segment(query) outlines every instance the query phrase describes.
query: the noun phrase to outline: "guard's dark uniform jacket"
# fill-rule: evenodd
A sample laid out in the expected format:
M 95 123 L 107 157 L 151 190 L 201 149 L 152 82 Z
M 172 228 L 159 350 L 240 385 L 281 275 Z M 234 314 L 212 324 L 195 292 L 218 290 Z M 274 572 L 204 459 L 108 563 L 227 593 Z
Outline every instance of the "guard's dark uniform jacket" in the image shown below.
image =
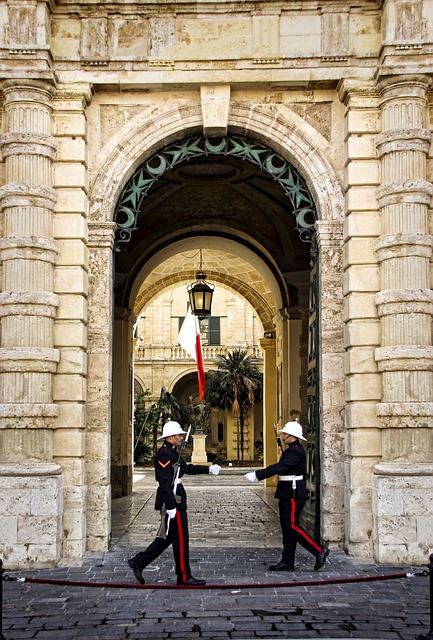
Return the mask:
M 304 448 L 299 441 L 294 441 L 284 450 L 278 462 L 263 469 L 256 470 L 257 479 L 262 480 L 271 477 L 275 475 L 284 476 L 292 475 L 297 476 L 302 476 L 302 479 L 296 481 L 296 496 L 299 498 L 308 498 L 305 480 L 306 466 L 306 456 Z M 292 498 L 295 494 L 292 481 L 279 481 L 275 493 L 275 498 L 282 500 Z
M 155 477 L 159 485 L 157 491 L 155 503 L 155 509 L 161 511 L 165 503 L 166 510 L 176 508 L 179 510 L 187 510 L 187 499 L 185 490 L 181 482 L 177 485 L 176 498 L 173 493 L 173 480 L 179 456 L 174 444 L 165 441 L 154 457 Z M 209 474 L 209 467 L 204 465 L 198 465 L 188 464 L 181 458 L 179 478 L 185 475 Z

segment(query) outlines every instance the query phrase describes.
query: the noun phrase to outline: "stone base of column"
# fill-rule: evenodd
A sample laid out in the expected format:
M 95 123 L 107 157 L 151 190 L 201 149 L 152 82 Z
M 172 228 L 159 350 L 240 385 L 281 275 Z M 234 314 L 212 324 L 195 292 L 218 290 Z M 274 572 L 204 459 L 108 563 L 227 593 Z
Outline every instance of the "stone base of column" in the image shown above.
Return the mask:
M 387 562 L 407 564 L 427 564 L 432 547 L 433 514 L 431 508 L 431 498 L 433 494 L 433 464 L 427 463 L 412 464 L 404 463 L 383 463 L 375 466 L 373 498 L 374 544 L 374 559 L 379 562 Z
M 62 511 L 63 511 L 61 466 L 55 464 L 41 463 L 15 464 L 3 462 L 0 466 L 0 513 L 2 536 L 0 549 L 5 569 L 21 569 L 51 567 L 56 566 L 59 561 L 61 552 Z
M 191 461 L 194 464 L 207 464 L 207 458 L 205 446 L 206 435 L 196 434 L 193 437 L 193 451 Z

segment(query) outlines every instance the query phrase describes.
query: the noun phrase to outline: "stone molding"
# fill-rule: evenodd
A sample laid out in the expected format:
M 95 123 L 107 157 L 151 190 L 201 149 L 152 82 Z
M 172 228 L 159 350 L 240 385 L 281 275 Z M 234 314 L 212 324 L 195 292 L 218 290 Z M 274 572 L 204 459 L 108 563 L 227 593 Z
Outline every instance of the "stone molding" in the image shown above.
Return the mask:
M 59 304 L 59 298 L 57 294 L 41 291 L 6 291 L 0 293 L 0 317 L 7 316 L 18 315 L 22 316 L 24 315 L 41 316 L 53 318 L 56 317 L 56 311 Z
M 399 233 L 384 235 L 380 237 L 376 244 L 377 259 L 379 263 L 386 260 L 403 257 L 419 257 L 430 258 L 432 254 L 433 244 L 433 236 L 426 235 L 421 233 Z
M 34 236 L 9 236 L 4 238 L 0 238 L 0 259 L 5 260 L 12 260 L 17 259 L 30 260 L 34 259 L 39 261 L 48 262 L 55 265 L 59 251 L 58 244 L 55 240 L 45 237 L 34 238 Z
M 43 403 L 22 403 L 18 404 L 0 404 L 0 418 L 23 418 L 25 417 L 33 419 L 38 418 L 53 418 L 57 417 L 59 409 L 57 404 Z M 7 427 L 20 429 L 29 427 L 29 424 L 23 421 L 15 421 L 11 424 L 8 424 Z M 43 421 L 43 428 L 55 428 L 55 422 Z M 32 424 L 33 428 L 35 428 L 36 424 Z
M 375 302 L 377 307 L 378 317 L 381 317 L 398 314 L 408 314 L 417 313 L 433 315 L 433 292 L 429 290 L 414 290 L 407 289 L 405 290 L 395 290 L 383 291 L 375 295 Z
M 401 100 L 402 97 L 417 97 L 425 99 L 425 93 L 429 88 L 432 82 L 429 76 L 421 74 L 413 74 L 409 73 L 404 75 L 386 75 L 377 81 L 377 87 L 381 94 L 383 103 L 394 99 Z
M 419 370 L 423 371 L 428 370 L 433 371 L 433 346 L 423 345 L 408 345 L 406 346 L 398 345 L 394 346 L 380 347 L 375 350 L 375 360 L 378 364 L 379 371 L 391 371 L 408 370 L 412 371 Z
M 339 221 L 319 220 L 315 224 L 317 236 L 317 241 L 319 248 L 323 249 L 331 247 L 337 247 L 342 249 L 343 245 L 343 223 Z
M 37 463 L 27 462 L 21 464 L 17 464 L 13 462 L 0 462 L 0 476 L 11 477 L 15 477 L 19 476 L 31 478 L 37 476 L 45 477 L 46 476 L 57 476 L 62 474 L 62 469 L 59 465 L 52 463 L 53 464 L 40 462 Z
M 87 245 L 89 248 L 98 249 L 104 249 L 102 248 L 112 249 L 114 245 L 114 236 L 116 229 L 116 224 L 113 222 L 89 222 L 88 227 L 89 233 Z
M 51 160 L 53 160 L 58 147 L 58 143 L 56 139 L 50 135 L 29 133 L 10 132 L 0 135 L 0 147 L 4 158 L 17 154 L 36 155 L 49 158 Z
M 380 134 L 376 137 L 376 147 L 380 158 L 390 153 L 401 151 L 417 151 L 427 155 L 429 152 L 432 136 L 431 132 L 427 129 L 422 128 L 417 130 L 413 129 L 408 129 L 402 130 L 400 129 L 387 131 Z
M 377 196 L 380 208 L 391 205 L 404 203 L 415 204 L 429 205 L 433 192 L 433 187 L 432 183 L 421 179 L 415 180 L 407 180 L 397 183 L 391 182 L 380 186 L 377 190 Z
M 4 208 L 20 207 L 29 205 L 34 207 L 45 208 L 53 211 L 57 198 L 57 194 L 53 188 L 45 186 L 24 184 L 10 182 L 0 188 L 0 205 Z
M 393 427 L 398 426 L 417 428 L 419 425 L 415 418 L 433 417 L 433 403 L 429 402 L 385 402 L 376 404 L 377 415 L 380 417 L 389 417 L 393 416 L 400 417 L 409 417 L 409 422 L 405 424 L 399 423 L 393 423 Z M 389 428 L 389 424 L 387 423 L 378 425 L 383 428 Z
M 28 346 L 26 347 L 0 348 L 0 372 L 12 371 L 47 372 L 56 372 L 57 365 L 60 359 L 60 355 L 58 350 L 53 348 L 33 347 Z
M 428 476 L 433 475 L 433 463 L 409 463 L 411 464 L 396 462 L 391 463 L 380 463 L 374 466 L 374 471 L 375 475 L 392 476 Z

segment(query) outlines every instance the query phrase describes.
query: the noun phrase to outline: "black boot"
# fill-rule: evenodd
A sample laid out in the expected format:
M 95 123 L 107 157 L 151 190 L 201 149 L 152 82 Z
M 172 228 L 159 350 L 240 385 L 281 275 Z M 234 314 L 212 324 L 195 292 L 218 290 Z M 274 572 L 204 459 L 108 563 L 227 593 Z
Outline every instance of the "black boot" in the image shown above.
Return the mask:
M 187 581 L 182 581 L 182 579 L 178 577 L 177 581 L 177 585 L 198 586 L 207 584 L 206 583 L 206 581 L 202 579 L 197 579 L 192 576 L 191 577 L 186 580 Z
M 330 553 L 330 551 L 328 548 L 324 547 L 322 551 L 316 557 L 316 561 L 314 566 L 314 570 L 316 570 L 316 571 L 321 569 L 325 563 Z
M 142 575 L 142 570 L 134 560 L 135 559 L 129 559 L 128 562 L 129 567 L 131 568 L 133 572 L 135 577 L 139 583 L 143 584 L 146 582 L 145 581 Z
M 272 571 L 294 571 L 294 564 L 293 562 L 289 564 L 288 564 L 282 560 L 276 564 L 272 565 L 269 566 L 269 570 Z

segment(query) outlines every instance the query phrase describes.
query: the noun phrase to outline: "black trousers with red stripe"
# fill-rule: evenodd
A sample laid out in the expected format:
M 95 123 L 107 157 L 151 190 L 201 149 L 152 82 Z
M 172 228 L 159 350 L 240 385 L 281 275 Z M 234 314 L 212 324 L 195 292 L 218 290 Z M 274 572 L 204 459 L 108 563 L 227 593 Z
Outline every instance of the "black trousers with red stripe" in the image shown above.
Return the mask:
M 133 559 L 138 566 L 143 569 L 156 559 L 160 555 L 172 544 L 176 568 L 177 579 L 183 582 L 187 580 L 191 577 L 191 572 L 189 558 L 189 538 L 187 512 L 186 510 L 177 510 L 175 518 L 170 521 L 169 531 L 165 539 L 157 537 L 152 542 L 144 551 L 140 551 Z
M 289 565 L 293 564 L 295 557 L 296 547 L 298 542 L 308 551 L 316 557 L 324 548 L 316 543 L 300 525 L 299 522 L 301 514 L 306 502 L 306 498 L 291 498 L 286 500 L 279 500 L 279 506 L 280 522 L 282 531 L 283 547 L 282 560 Z

